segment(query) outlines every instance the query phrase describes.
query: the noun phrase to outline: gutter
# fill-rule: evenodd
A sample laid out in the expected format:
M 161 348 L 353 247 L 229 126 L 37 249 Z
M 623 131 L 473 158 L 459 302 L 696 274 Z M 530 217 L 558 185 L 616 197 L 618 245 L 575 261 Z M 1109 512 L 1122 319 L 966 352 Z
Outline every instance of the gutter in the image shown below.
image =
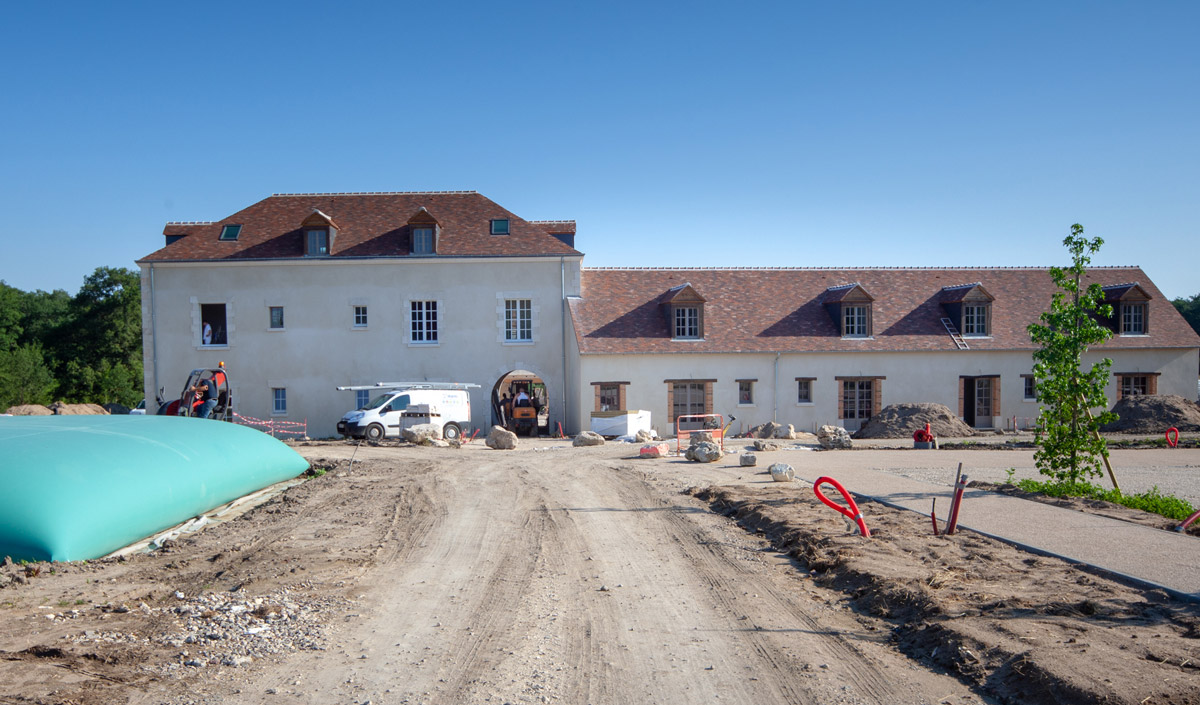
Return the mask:
M 566 347 L 567 343 L 567 300 L 565 294 L 565 256 L 560 256 L 560 304 L 561 326 L 561 339 L 560 344 L 562 359 L 562 377 L 561 404 L 562 412 L 559 417 L 564 419 L 567 409 L 567 387 L 569 378 L 567 368 L 568 359 Z
M 152 374 L 153 380 L 152 391 L 153 397 L 157 402 L 158 377 L 157 335 L 156 320 L 156 310 L 154 270 L 154 264 L 150 262 L 149 267 L 150 299 L 150 322 L 152 345 L 151 349 L 152 357 Z M 149 409 L 151 396 L 146 396 L 146 408 Z
M 778 400 L 778 371 L 779 361 L 781 353 L 776 351 L 775 355 L 774 366 L 774 374 L 772 394 L 773 399 L 772 422 L 777 424 Z

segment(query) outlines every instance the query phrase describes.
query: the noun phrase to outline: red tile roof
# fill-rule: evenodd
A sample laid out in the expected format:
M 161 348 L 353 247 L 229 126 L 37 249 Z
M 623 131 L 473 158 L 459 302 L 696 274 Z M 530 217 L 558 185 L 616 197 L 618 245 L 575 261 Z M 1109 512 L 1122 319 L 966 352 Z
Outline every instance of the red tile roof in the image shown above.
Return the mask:
M 971 350 L 1033 350 L 1026 328 L 1049 306 L 1055 289 L 1046 268 L 942 269 L 583 269 L 581 298 L 569 302 L 581 354 L 732 352 L 934 351 L 958 350 L 940 320 L 949 315 L 943 305 L 943 287 L 975 282 L 993 296 L 990 338 L 967 338 Z M 1149 295 L 1149 336 L 1114 336 L 1102 349 L 1198 347 L 1200 339 L 1139 267 L 1095 268 L 1088 273 L 1098 283 L 1138 282 Z M 872 307 L 873 338 L 844 340 L 825 305 L 829 287 L 858 283 L 875 298 Z M 659 303 L 665 291 L 688 282 L 705 300 L 703 341 L 674 341 Z
M 168 223 L 163 231 L 165 235 L 182 237 L 139 261 L 175 261 L 296 258 L 305 256 L 300 224 L 316 210 L 326 215 L 337 227 L 330 257 L 389 257 L 410 255 L 410 218 L 424 207 L 440 226 L 437 244 L 437 256 L 576 256 L 581 254 L 550 233 L 574 232 L 574 221 L 551 221 L 539 223 L 523 220 L 479 193 L 463 192 L 276 194 L 216 222 Z M 243 225 L 237 241 L 219 241 L 220 232 L 225 224 Z M 506 218 L 511 222 L 509 235 L 490 235 L 490 220 Z

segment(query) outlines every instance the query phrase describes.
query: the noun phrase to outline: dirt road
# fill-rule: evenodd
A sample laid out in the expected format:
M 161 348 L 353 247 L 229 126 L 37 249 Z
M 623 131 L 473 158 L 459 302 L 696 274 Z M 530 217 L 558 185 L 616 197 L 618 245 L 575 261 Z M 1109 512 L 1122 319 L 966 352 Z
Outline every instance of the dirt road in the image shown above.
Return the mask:
M 332 469 L 242 517 L 190 536 L 161 552 L 120 561 L 57 567 L 0 589 L 0 702 L 263 703 L 984 703 L 961 681 L 923 667 L 893 649 L 886 624 L 847 610 L 843 594 L 819 586 L 789 558 L 676 488 L 642 472 L 625 445 L 576 450 L 560 443 L 547 450 L 491 451 L 476 443 L 457 450 L 430 448 L 360 448 L 350 468 L 351 445 L 299 447 L 318 466 Z

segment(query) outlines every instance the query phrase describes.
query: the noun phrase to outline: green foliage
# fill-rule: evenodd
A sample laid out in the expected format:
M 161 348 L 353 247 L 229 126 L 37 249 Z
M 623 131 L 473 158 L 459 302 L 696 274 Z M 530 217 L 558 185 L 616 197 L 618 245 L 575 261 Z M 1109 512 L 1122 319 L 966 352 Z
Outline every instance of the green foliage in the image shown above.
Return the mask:
M 1103 243 L 1101 238 L 1085 239 L 1082 225 L 1075 224 L 1063 242 L 1072 256 L 1072 266 L 1065 268 L 1051 267 L 1050 275 L 1057 287 L 1049 310 L 1041 315 L 1040 322 L 1027 327 L 1032 340 L 1039 348 L 1033 354 L 1038 400 L 1042 405 L 1037 424 L 1038 442 L 1035 460 L 1041 473 L 1063 483 L 1074 483 L 1086 478 L 1100 476 L 1103 459 L 1108 455 L 1104 440 L 1094 432 L 1103 424 L 1117 419 L 1116 415 L 1108 411 L 1105 390 L 1112 361 L 1106 358 L 1092 365 L 1089 370 L 1082 370 L 1082 358 L 1090 346 L 1107 340 L 1113 333 L 1097 322 L 1094 315 L 1112 317 L 1112 306 L 1103 303 L 1103 293 L 1099 284 L 1094 283 L 1084 288 L 1081 282 L 1091 255 L 1098 251 Z M 1087 412 L 1094 408 L 1105 409 L 1092 418 Z
M 1200 335 L 1200 294 L 1197 294 L 1187 299 L 1181 297 L 1173 300 L 1172 303 L 1192 328 Z
M 1124 494 L 1114 489 L 1105 489 L 1087 482 L 1065 483 L 1047 482 L 1030 479 L 1025 479 L 1015 483 L 1017 487 L 1025 491 L 1042 493 L 1054 497 L 1079 497 L 1110 502 L 1139 510 L 1154 513 L 1180 522 L 1186 519 L 1196 511 L 1189 502 L 1170 495 L 1162 495 L 1156 485 L 1149 491 L 1137 494 Z
M 136 271 L 119 268 L 100 267 L 85 279 L 80 291 L 73 297 L 61 290 L 22 292 L 0 282 L 0 353 L 12 353 L 0 359 L 0 411 L 15 403 L 49 403 L 55 391 L 67 402 L 119 403 L 131 406 L 141 399 L 143 379 L 140 276 Z
M 24 345 L 8 351 L 0 351 L 0 411 L 15 405 L 34 404 L 47 404 L 51 402 L 56 383 L 53 374 L 45 362 L 41 346 L 36 343 L 32 345 Z
M 19 290 L 9 286 L 0 279 L 0 352 L 9 351 L 16 347 L 22 331 L 21 324 L 21 314 L 19 304 L 22 294 Z

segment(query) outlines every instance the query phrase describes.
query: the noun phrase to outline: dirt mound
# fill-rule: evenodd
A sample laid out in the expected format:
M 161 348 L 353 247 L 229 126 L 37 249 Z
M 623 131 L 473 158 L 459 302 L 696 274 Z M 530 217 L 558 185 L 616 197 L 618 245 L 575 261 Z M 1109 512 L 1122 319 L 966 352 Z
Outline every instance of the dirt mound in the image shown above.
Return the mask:
M 862 439 L 871 438 L 901 438 L 912 437 L 913 433 L 929 424 L 932 434 L 936 437 L 958 437 L 974 435 L 974 431 L 952 413 L 948 407 L 935 403 L 903 403 L 887 406 L 869 420 L 853 437 Z
M 48 408 L 41 405 L 19 405 L 8 408 L 4 413 L 16 416 L 51 415 L 54 413 Z
M 1125 397 L 1116 403 L 1112 410 L 1119 416 L 1119 420 L 1101 427 L 1101 431 L 1131 433 L 1163 433 L 1172 426 L 1181 432 L 1200 431 L 1200 405 L 1183 397 L 1175 395 L 1136 395 Z
M 1068 702 L 1083 703 L 1200 702 L 1200 685 L 1194 679 L 1192 663 L 1200 619 L 1193 605 L 1172 601 L 1166 593 L 1129 586 L 1055 558 L 1036 556 L 969 531 L 934 538 L 925 517 L 871 503 L 860 506 L 869 517 L 871 539 L 843 532 L 840 519 L 810 495 L 799 495 L 792 489 L 769 486 L 695 488 L 690 492 L 749 531 L 762 534 L 800 563 L 816 585 L 843 591 L 863 622 L 872 617 L 881 620 L 871 628 L 890 635 L 892 643 L 916 661 L 941 666 L 1000 702 L 1039 705 Z
M 102 406 L 95 404 L 70 404 L 60 401 L 50 404 L 49 409 L 56 415 L 107 415 L 108 413 Z

